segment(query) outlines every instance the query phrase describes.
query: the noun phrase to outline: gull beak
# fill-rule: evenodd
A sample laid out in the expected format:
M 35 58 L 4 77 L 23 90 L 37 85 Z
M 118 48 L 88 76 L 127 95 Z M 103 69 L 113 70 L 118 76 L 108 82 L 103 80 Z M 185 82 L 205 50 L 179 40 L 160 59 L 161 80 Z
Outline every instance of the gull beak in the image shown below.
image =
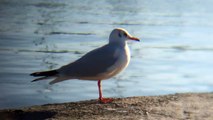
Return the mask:
M 139 43 L 140 39 L 132 36 L 128 36 L 128 39 L 136 41 L 138 41 Z

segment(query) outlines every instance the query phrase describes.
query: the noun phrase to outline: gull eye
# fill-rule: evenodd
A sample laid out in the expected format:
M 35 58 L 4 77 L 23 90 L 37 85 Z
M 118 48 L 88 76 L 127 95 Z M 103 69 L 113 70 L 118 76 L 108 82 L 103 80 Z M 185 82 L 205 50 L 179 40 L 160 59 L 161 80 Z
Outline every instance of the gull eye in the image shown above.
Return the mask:
M 121 39 L 122 36 L 120 32 L 119 33 L 118 35 Z
M 124 31 L 124 36 L 127 37 L 127 35 Z

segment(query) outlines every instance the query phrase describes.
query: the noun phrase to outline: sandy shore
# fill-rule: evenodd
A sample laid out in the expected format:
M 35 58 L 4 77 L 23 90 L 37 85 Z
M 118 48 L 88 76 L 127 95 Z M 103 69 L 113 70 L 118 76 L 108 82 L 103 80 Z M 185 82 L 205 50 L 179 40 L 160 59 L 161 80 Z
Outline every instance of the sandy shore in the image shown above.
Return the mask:
M 50 104 L 38 106 L 34 106 L 20 109 L 9 109 L 0 111 L 0 120 L 41 120 L 45 119 L 52 120 L 82 119 L 95 119 L 99 120 L 102 119 L 107 120 L 105 119 L 115 120 L 119 119 L 136 120 L 172 120 L 183 120 L 187 119 L 194 120 L 213 120 L 213 93 L 187 93 L 185 94 L 177 94 L 161 96 L 134 97 L 124 98 L 117 98 L 111 103 L 105 104 L 101 104 L 96 101 L 98 100 L 92 100 L 86 101 L 65 103 L 59 104 Z

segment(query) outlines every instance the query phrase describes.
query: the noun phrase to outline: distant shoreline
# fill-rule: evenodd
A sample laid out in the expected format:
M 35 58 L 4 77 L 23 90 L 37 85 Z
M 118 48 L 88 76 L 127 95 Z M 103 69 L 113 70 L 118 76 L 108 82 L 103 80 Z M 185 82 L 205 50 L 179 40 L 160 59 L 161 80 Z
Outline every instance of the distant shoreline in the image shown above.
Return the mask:
M 18 109 L 10 109 L 0 110 L 0 118 L 1 120 L 5 119 L 10 120 L 25 120 L 32 119 L 30 120 L 41 119 L 52 119 L 56 120 L 75 119 L 135 119 L 162 119 L 167 120 L 174 119 L 172 120 L 187 119 L 202 119 L 209 120 L 213 118 L 213 92 L 209 93 L 187 93 L 175 94 L 159 96 L 147 96 L 135 97 L 121 98 L 117 98 L 111 103 L 105 104 L 101 104 L 96 101 L 98 100 L 92 100 L 76 102 L 53 104 L 40 105 Z

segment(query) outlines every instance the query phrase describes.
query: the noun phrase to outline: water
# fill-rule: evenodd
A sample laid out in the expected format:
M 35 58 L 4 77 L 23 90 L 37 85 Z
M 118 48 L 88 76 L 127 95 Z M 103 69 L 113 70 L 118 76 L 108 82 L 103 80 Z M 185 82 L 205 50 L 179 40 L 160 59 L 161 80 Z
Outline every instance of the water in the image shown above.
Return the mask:
M 71 1 L 65 0 L 57 1 L 59 0 L 23 0 L 19 1 L 13 0 L 0 1 L 0 89 L 1 93 L 0 100 L 0 109 L 9 108 L 13 108 L 50 103 L 56 103 L 94 99 L 98 98 L 97 83 L 93 81 L 87 81 L 71 80 L 50 86 L 47 81 L 33 83 L 29 82 L 34 79 L 29 74 L 36 71 L 54 69 L 75 60 L 83 55 L 88 51 L 107 43 L 108 36 L 112 29 L 118 27 L 122 27 L 126 29 L 134 36 L 141 38 L 142 42 L 129 42 L 132 55 L 131 63 L 125 71 L 109 80 L 103 81 L 103 96 L 112 97 L 142 96 L 153 95 L 159 95 L 175 93 L 194 92 L 213 92 L 213 78 L 212 74 L 213 58 L 213 20 L 213 1 L 209 0 L 204 1 L 196 0 L 181 0 L 177 1 L 169 0 L 151 0 L 147 1 L 135 0 L 120 1 L 102 0 L 97 1 L 87 0 L 82 1 L 80 0 Z

